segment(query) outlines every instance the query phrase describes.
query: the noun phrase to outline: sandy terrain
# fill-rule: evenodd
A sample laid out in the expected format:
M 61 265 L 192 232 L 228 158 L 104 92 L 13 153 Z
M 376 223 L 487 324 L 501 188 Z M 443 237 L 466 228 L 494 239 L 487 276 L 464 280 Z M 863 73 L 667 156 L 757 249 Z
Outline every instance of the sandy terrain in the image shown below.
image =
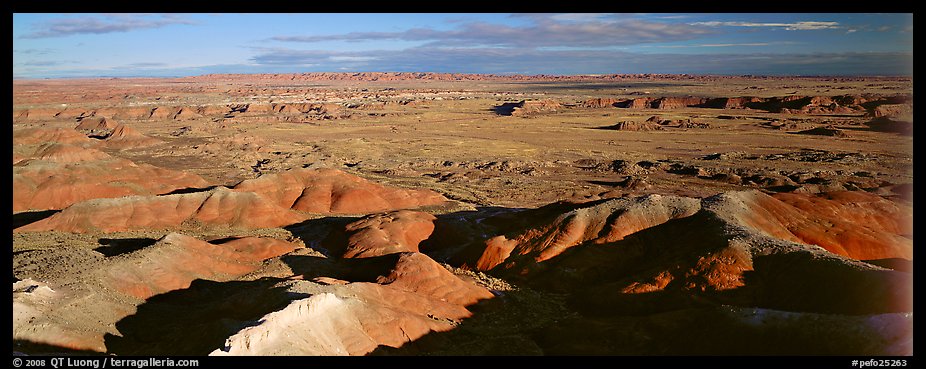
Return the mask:
M 171 79 L 16 80 L 13 84 L 13 351 L 28 353 L 71 352 L 141 355 L 536 355 L 905 355 L 912 354 L 913 165 L 912 80 L 904 78 L 791 78 L 643 75 L 588 78 L 370 73 L 364 74 L 216 75 Z

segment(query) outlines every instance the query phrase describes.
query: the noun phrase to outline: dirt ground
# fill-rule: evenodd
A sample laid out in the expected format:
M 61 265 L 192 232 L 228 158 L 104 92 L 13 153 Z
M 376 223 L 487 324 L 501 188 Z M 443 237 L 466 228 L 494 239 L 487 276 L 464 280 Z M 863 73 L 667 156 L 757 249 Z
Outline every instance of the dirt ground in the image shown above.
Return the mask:
M 849 190 L 870 192 L 912 207 L 913 163 L 913 135 L 870 129 L 871 112 L 818 114 L 745 108 L 682 107 L 669 109 L 582 106 L 590 99 L 609 98 L 617 100 L 692 96 L 706 98 L 742 97 L 775 98 L 791 96 L 909 96 L 912 102 L 912 80 L 900 78 L 631 78 L 621 81 L 299 81 L 286 79 L 204 78 L 170 79 L 18 80 L 13 82 L 13 130 L 36 127 L 70 129 L 96 111 L 162 143 L 128 149 L 102 148 L 104 152 L 133 162 L 197 174 L 214 186 L 232 186 L 243 180 L 299 168 L 336 168 L 375 182 L 398 187 L 431 189 L 456 202 L 456 207 L 434 210 L 435 214 L 491 209 L 532 209 L 562 201 L 577 203 L 615 197 L 654 194 L 705 198 L 732 190 L 757 189 L 768 193 Z M 474 318 L 455 332 L 438 335 L 400 349 L 382 347 L 373 354 L 456 354 L 473 355 L 557 353 L 555 335 L 577 336 L 590 325 L 623 332 L 613 337 L 628 337 L 641 332 L 670 336 L 659 321 L 672 321 L 680 327 L 698 326 L 698 314 L 746 314 L 697 310 L 683 318 L 664 314 L 629 323 L 618 318 L 584 320 L 567 306 L 565 295 L 524 286 L 447 262 L 443 265 L 458 276 L 505 296 L 478 307 Z M 169 233 L 166 229 L 112 233 L 14 232 L 12 244 L 14 278 L 57 282 L 70 289 L 98 291 L 85 268 L 101 264 L 103 240 L 135 240 L 149 244 Z M 325 250 L 314 251 L 308 235 L 343 220 L 322 220 L 304 227 L 246 230 L 187 225 L 181 232 L 205 241 L 235 236 L 259 236 L 291 241 L 307 249 L 298 252 L 324 257 Z M 325 110 L 291 113 L 218 112 L 158 117 L 119 115 L 120 109 L 184 108 L 225 107 L 237 104 L 331 104 Z M 613 352 L 579 343 L 566 353 L 660 354 L 673 351 L 636 342 L 632 348 L 610 340 Z M 555 101 L 555 109 L 506 115 L 497 107 L 524 101 Z M 613 130 L 618 122 L 643 124 L 668 120 L 657 130 Z M 55 211 L 14 213 L 14 227 L 51 215 Z M 262 272 L 240 280 L 286 274 L 268 260 Z M 828 127 L 841 133 L 835 136 L 798 133 L 817 127 Z M 29 352 L 33 346 L 22 343 L 18 350 Z M 112 325 L 100 329 L 116 333 Z

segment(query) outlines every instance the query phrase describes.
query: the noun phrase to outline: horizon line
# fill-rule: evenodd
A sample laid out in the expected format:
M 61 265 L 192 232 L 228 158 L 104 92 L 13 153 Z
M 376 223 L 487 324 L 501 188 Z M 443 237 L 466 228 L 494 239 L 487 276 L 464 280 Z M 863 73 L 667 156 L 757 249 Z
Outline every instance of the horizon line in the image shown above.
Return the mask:
M 708 77 L 731 78 L 739 77 L 744 78 L 896 78 L 913 79 L 912 75 L 901 74 L 893 75 L 853 75 L 849 74 L 817 75 L 737 74 L 703 74 L 681 73 L 611 73 L 607 74 L 595 73 L 571 74 L 554 74 L 550 73 L 528 74 L 467 73 L 459 72 L 411 72 L 389 71 L 353 71 L 347 72 L 342 71 L 338 72 L 326 72 L 254 73 L 209 73 L 193 75 L 159 76 L 148 76 L 144 75 L 132 76 L 109 76 L 105 75 L 93 76 L 30 77 L 12 76 L 13 80 L 64 80 L 87 79 L 164 79 L 197 78 L 216 76 L 301 76 L 325 75 L 354 76 L 362 74 L 373 76 L 381 75 L 394 76 L 401 76 L 403 80 L 424 79 L 429 76 L 466 76 L 501 79 L 540 79 L 544 78 L 553 79 L 599 79 L 637 77 L 675 77 L 698 78 Z M 417 77 L 409 75 L 422 75 Z

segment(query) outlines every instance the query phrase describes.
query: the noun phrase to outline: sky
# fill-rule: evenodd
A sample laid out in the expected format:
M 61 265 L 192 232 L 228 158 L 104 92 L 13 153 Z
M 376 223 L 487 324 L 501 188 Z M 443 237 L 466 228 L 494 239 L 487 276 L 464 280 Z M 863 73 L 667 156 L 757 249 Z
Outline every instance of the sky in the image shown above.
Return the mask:
M 370 13 L 236 14 L 230 13 L 80 14 L 13 13 L 13 78 L 118 77 L 172 77 L 219 73 L 386 72 L 427 72 L 553 75 L 649 73 L 739 75 L 893 75 L 913 76 L 913 13 L 848 14 L 800 13 L 773 14 L 727 13 L 660 13 L 504 14 Z

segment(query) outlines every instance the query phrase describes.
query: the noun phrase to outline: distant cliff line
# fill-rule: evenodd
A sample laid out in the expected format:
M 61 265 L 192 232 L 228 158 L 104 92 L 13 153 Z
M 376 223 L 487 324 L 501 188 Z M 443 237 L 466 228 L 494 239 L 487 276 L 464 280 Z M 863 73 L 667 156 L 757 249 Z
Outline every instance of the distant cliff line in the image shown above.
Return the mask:
M 892 80 L 907 81 L 913 78 L 902 76 L 769 76 L 747 75 L 704 75 L 682 74 L 595 74 L 573 75 L 550 75 L 546 74 L 530 75 L 516 75 L 445 73 L 417 72 L 314 72 L 312 73 L 259 74 L 209 74 L 185 78 L 196 80 L 211 80 L 216 79 L 227 80 L 242 79 L 275 80 L 320 81 L 395 81 L 418 80 L 445 81 L 614 81 L 647 79 L 658 80 L 702 80 L 735 79 L 743 78 L 776 80 L 785 79 L 831 79 L 835 81 L 872 80 Z

